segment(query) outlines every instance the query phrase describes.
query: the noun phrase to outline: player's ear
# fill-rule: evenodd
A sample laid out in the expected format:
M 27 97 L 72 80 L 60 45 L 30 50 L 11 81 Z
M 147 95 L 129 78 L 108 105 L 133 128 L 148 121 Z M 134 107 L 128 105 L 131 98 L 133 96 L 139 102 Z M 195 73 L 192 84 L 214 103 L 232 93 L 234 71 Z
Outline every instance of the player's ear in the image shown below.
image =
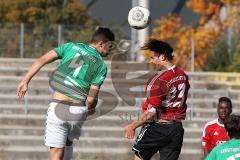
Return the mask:
M 103 41 L 99 41 L 98 43 L 100 47 L 103 47 L 104 43 Z
M 160 57 L 162 61 L 165 61 L 166 60 L 166 56 L 163 54 L 162 53 Z

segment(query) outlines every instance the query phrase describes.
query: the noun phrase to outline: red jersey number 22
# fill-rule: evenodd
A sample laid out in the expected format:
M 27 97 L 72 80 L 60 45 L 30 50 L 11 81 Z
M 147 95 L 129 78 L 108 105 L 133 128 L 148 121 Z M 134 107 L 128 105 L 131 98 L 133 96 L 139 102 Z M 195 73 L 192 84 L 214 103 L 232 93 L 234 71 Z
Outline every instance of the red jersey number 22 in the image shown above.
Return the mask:
M 166 95 L 166 99 L 164 101 L 163 100 L 161 105 L 165 107 L 181 107 L 183 104 L 185 99 L 185 95 L 186 85 L 185 83 L 181 83 L 176 86 L 171 87 L 170 92 Z

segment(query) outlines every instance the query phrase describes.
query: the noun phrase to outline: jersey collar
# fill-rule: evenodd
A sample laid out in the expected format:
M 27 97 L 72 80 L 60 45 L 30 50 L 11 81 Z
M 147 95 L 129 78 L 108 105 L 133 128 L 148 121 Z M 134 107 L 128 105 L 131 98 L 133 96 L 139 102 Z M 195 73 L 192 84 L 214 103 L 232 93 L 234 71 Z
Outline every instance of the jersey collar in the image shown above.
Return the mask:
M 96 51 L 97 51 L 96 48 L 92 47 L 94 46 L 88 45 L 89 47 L 90 48 Z
M 97 49 L 89 44 L 85 46 L 86 49 L 94 51 L 93 53 L 102 59 L 101 55 L 97 50 Z M 97 53 L 99 54 L 96 54 Z
M 175 68 L 177 66 L 175 65 L 171 66 L 173 67 L 168 68 L 168 70 L 171 70 Z
M 217 118 L 217 124 L 222 127 L 224 127 L 224 124 L 221 124 Z

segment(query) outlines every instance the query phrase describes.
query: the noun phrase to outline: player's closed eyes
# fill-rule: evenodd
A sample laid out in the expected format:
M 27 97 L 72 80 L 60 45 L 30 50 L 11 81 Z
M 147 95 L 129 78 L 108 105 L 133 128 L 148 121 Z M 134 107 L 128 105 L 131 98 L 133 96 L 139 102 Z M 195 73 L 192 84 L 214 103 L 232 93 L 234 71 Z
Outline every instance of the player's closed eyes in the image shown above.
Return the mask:
M 114 44 L 113 42 L 109 44 L 108 48 L 111 50 L 115 49 L 116 48 L 116 44 Z

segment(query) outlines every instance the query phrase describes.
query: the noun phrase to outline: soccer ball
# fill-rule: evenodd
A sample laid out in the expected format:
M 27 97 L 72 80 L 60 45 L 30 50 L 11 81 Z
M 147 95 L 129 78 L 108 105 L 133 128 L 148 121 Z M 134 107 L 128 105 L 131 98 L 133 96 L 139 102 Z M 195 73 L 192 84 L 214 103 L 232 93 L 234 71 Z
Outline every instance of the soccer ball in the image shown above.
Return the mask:
M 128 22 L 130 26 L 136 29 L 143 29 L 147 27 L 149 25 L 151 17 L 150 19 L 150 11 L 146 8 L 140 6 L 136 6 L 134 7 L 129 11 L 128 16 Z

